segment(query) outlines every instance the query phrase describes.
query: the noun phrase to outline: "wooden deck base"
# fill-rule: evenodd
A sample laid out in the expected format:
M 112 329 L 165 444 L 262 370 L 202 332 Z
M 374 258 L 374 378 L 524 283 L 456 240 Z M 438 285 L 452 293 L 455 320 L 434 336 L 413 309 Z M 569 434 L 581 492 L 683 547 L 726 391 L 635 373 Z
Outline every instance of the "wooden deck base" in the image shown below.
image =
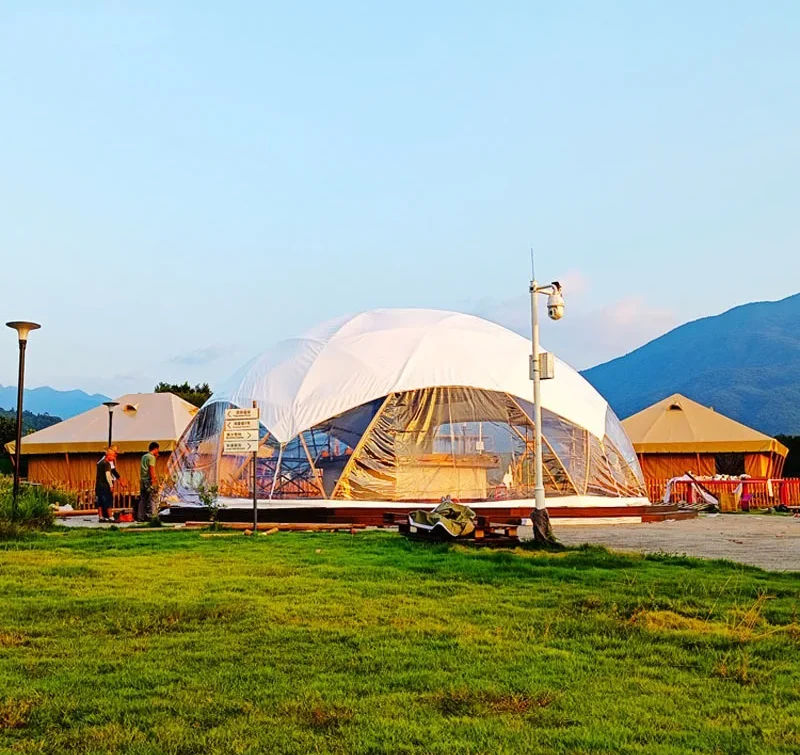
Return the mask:
M 334 506 L 322 508 L 285 507 L 259 510 L 259 520 L 270 522 L 269 526 L 306 525 L 314 524 L 321 525 L 371 526 L 375 527 L 396 526 L 401 521 L 407 521 L 409 510 L 399 511 L 388 504 L 384 507 L 359 508 L 343 506 Z M 630 506 L 548 507 L 550 517 L 556 524 L 560 518 L 575 523 L 585 522 L 591 524 L 591 520 L 622 523 L 626 521 L 633 523 L 696 518 L 697 512 L 682 510 L 675 504 L 655 504 Z M 478 516 L 493 522 L 511 522 L 530 517 L 530 508 L 511 507 L 486 509 L 475 503 L 472 507 Z M 208 522 L 208 512 L 196 506 L 171 506 L 168 514 L 161 515 L 164 522 Z M 252 523 L 252 509 L 242 508 L 229 508 L 219 510 L 219 522 Z M 433 508 L 424 505 L 419 508 Z

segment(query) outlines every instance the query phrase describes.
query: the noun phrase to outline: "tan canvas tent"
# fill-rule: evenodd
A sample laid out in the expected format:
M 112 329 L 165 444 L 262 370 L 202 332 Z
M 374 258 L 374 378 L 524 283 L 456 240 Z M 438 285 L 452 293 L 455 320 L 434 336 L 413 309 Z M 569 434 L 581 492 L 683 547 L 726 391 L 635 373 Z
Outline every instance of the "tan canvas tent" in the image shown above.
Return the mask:
M 758 478 L 780 478 L 788 449 L 776 440 L 731 419 L 680 394 L 674 394 L 623 420 L 622 424 L 633 444 L 646 478 L 661 480 L 682 475 L 687 472 L 703 475 L 726 474 L 746 474 Z
M 76 488 L 94 483 L 97 462 L 108 443 L 108 409 L 102 405 L 23 438 L 21 452 L 28 464 L 28 481 Z M 172 393 L 148 393 L 144 394 L 128 394 L 118 398 L 119 405 L 114 409 L 113 424 L 113 444 L 119 448 L 117 467 L 123 479 L 132 487 L 138 487 L 138 467 L 141 456 L 152 441 L 158 442 L 162 456 L 167 456 L 175 447 L 183 432 L 197 412 L 197 408 Z M 15 444 L 11 442 L 6 447 L 13 456 Z M 158 463 L 159 471 L 166 470 L 166 464 Z

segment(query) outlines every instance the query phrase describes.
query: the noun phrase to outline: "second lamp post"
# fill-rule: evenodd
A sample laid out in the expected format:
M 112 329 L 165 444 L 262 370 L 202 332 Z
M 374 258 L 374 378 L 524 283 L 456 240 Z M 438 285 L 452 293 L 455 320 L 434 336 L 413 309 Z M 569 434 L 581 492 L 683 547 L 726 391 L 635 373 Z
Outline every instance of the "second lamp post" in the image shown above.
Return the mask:
M 112 445 L 113 433 L 112 434 L 113 422 L 113 411 L 115 407 L 119 405 L 119 402 L 113 401 L 107 401 L 102 404 L 107 407 L 108 411 L 108 447 L 110 448 Z
M 20 485 L 21 446 L 22 438 L 23 408 L 25 359 L 28 335 L 33 330 L 41 328 L 39 324 L 25 321 L 6 322 L 7 326 L 17 331 L 19 347 L 19 364 L 17 394 L 16 434 L 12 507 L 12 519 L 16 519 L 17 507 L 17 501 Z

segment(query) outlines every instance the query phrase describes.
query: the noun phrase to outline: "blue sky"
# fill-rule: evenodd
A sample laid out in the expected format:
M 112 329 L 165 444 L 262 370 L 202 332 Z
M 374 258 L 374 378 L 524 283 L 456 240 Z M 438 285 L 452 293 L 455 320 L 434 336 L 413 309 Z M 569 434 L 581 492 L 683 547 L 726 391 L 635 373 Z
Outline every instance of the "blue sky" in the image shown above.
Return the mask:
M 530 246 L 537 248 L 540 277 L 567 281 L 565 319 L 544 329 L 547 346 L 579 368 L 616 356 L 682 322 L 755 299 L 776 299 L 800 291 L 800 94 L 800 5 L 793 2 L 544 2 L 337 3 L 25 2 L 0 4 L 0 246 L 3 280 L 0 319 L 36 319 L 44 325 L 30 340 L 28 384 L 106 391 L 150 390 L 156 380 L 222 380 L 249 356 L 273 342 L 343 313 L 381 306 L 439 307 L 474 312 L 524 330 Z M 10 330 L 0 353 L 0 384 L 15 383 L 16 351 Z

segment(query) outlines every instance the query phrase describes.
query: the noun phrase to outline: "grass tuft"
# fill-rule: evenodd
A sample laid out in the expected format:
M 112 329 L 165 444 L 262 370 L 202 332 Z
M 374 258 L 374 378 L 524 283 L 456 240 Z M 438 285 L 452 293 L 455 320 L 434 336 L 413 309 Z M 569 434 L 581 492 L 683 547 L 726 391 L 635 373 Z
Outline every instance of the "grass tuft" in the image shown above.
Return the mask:
M 466 686 L 453 689 L 440 690 L 429 696 L 428 704 L 445 717 L 471 717 L 508 714 L 517 715 L 525 715 L 540 709 L 547 708 L 563 695 L 559 692 L 547 690 L 542 692 L 529 694 L 521 693 L 501 693 L 473 689 Z
M 732 658 L 727 654 L 716 663 L 713 668 L 713 674 L 722 679 L 729 680 L 741 685 L 750 686 L 755 685 L 757 680 L 751 668 L 749 655 L 745 652 L 740 652 L 736 658 Z
M 4 632 L 0 632 L 0 647 L 22 647 L 30 644 L 30 638 L 24 633 L 17 631 L 8 631 Z
M 221 622 L 246 612 L 246 607 L 239 604 L 215 604 L 201 603 L 190 605 L 138 606 L 123 614 L 111 613 L 106 625 L 107 631 L 111 634 L 126 634 L 134 637 L 153 636 L 176 631 L 191 631 L 206 622 Z
M 559 692 L 546 690 L 537 694 L 501 694 L 489 696 L 486 701 L 487 706 L 493 713 L 523 715 L 539 709 L 548 708 L 563 695 Z
M 0 730 L 7 729 L 20 729 L 27 725 L 35 707 L 35 701 L 32 699 L 5 698 L 0 701 Z
M 352 721 L 354 715 L 352 710 L 340 705 L 317 702 L 313 703 L 300 703 L 291 714 L 303 726 L 316 731 L 331 732 L 337 732 Z

